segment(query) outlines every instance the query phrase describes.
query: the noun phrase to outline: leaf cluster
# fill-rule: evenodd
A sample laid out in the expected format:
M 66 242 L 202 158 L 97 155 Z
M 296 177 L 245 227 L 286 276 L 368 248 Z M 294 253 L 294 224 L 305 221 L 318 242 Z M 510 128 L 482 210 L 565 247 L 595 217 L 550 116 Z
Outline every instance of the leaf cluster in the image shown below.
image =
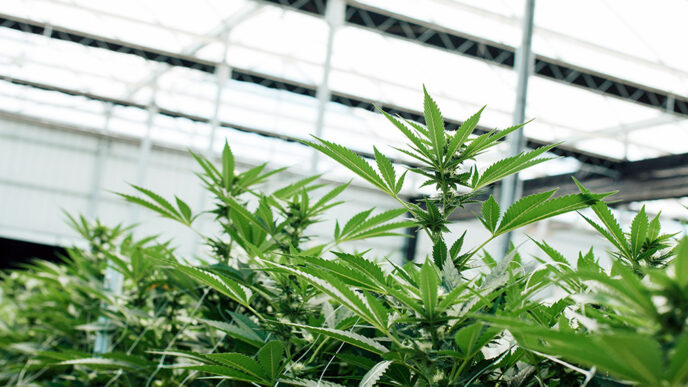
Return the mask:
M 415 168 L 396 165 L 375 146 L 371 162 L 344 146 L 319 138 L 307 143 L 396 201 L 400 207 L 382 212 L 370 208 L 335 222 L 330 239 L 315 238 L 314 232 L 349 184 L 326 188 L 316 176 L 277 181 L 284 170 L 270 170 L 265 164 L 244 169 L 237 164 L 228 143 L 223 149 L 220 166 L 195 153 L 201 183 L 214 199 L 210 211 L 198 212 L 180 198 L 132 185 L 133 193 L 119 194 L 122 198 L 187 227 L 207 244 L 207 256 L 185 259 L 157 236 L 136 240 L 125 226 L 110 227 L 69 217 L 72 225 L 91 244 L 87 249 L 71 249 L 61 266 L 39 261 L 23 270 L 6 273 L 3 283 L 0 352 L 3 368 L 0 379 L 10 384 L 151 385 L 253 385 L 338 386 L 611 385 L 630 382 L 646 385 L 682 385 L 688 382 L 686 324 L 688 317 L 688 240 L 676 245 L 672 235 L 661 234 L 658 217 L 650 220 L 642 209 L 626 234 L 603 201 L 611 193 L 592 193 L 579 183 L 580 193 L 556 197 L 556 190 L 529 195 L 503 209 L 487 190 L 504 178 L 550 159 L 552 144 L 480 167 L 479 157 L 524 125 L 485 132 L 477 131 L 482 108 L 453 132 L 448 132 L 436 101 L 424 90 L 424 124 L 381 112 L 408 142 L 397 150 L 419 164 Z M 534 268 L 513 247 L 503 256 L 492 256 L 483 249 L 497 237 L 545 219 L 590 207 L 600 222 L 585 218 L 614 247 L 612 268 L 605 268 L 592 250 L 580 254 L 575 266 L 545 241 L 534 241 L 544 253 Z M 431 253 L 415 262 L 398 262 L 347 248 L 348 243 L 379 237 L 406 235 L 401 230 L 414 227 L 424 231 L 433 245 Z M 477 202 L 481 211 L 477 218 L 490 235 L 476 246 L 466 246 L 473 230 L 451 233 L 451 214 L 470 202 Z M 407 173 L 418 174 L 435 193 L 417 202 L 404 195 Z M 115 294 L 102 284 L 108 266 L 124 276 L 123 294 Z M 113 339 L 110 353 L 93 355 L 94 337 L 105 332 Z M 220 231 L 209 235 L 195 227 L 201 216 L 214 221 Z M 543 302 L 542 294 L 557 291 L 566 294 L 558 300 Z M 280 187 L 269 191 L 262 184 L 269 180 Z

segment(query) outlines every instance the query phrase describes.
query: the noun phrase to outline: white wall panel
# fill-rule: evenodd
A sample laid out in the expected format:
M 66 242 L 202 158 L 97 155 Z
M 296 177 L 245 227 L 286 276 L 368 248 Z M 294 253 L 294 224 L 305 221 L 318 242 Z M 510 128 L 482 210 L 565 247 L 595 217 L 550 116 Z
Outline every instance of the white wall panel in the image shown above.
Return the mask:
M 96 129 L 68 127 L 46 122 L 5 114 L 0 116 L 0 236 L 44 243 L 69 245 L 77 241 L 78 237 L 66 224 L 62 209 L 72 214 L 88 214 L 92 197 L 99 140 L 106 143 L 100 178 L 100 189 L 96 209 L 97 216 L 107 224 L 140 222 L 137 233 L 141 235 L 160 234 L 162 239 L 171 239 L 181 254 L 189 256 L 204 252 L 199 246 L 200 239 L 182 226 L 155 216 L 149 211 L 131 206 L 119 199 L 113 192 L 133 192 L 127 184 L 137 182 L 140 150 L 138 141 L 122 137 L 102 137 Z M 212 200 L 201 188 L 200 182 L 193 173 L 199 169 L 191 156 L 183 150 L 154 146 L 147 163 L 144 186 L 171 199 L 174 193 L 183 199 L 197 212 L 202 202 L 206 208 L 211 208 Z M 314 242 L 331 238 L 336 218 L 342 224 L 356 213 L 375 206 L 377 212 L 398 207 L 394 201 L 372 189 L 351 187 L 340 196 L 346 203 L 331 210 L 311 231 L 315 236 Z M 376 256 L 400 259 L 405 240 L 400 237 L 388 237 L 342 245 L 341 249 L 348 251 L 374 249 Z M 278 181 L 271 182 L 266 189 L 273 190 L 301 177 L 293 174 L 280 174 Z M 217 232 L 217 226 L 211 223 L 212 215 L 208 215 L 196 226 L 205 232 Z M 237 166 L 245 170 L 247 165 Z

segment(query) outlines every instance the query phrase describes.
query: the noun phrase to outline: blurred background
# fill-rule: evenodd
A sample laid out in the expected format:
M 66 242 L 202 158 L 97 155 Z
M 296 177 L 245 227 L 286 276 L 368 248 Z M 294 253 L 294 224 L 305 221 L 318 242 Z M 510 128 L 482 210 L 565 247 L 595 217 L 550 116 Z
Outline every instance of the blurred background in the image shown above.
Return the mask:
M 58 247 L 82 243 L 65 222 L 63 211 L 112 224 L 140 223 L 139 234 L 159 234 L 188 256 L 204 254 L 199 240 L 181 227 L 123 203 L 113 192 L 132 192 L 129 183 L 144 186 L 169 197 L 176 193 L 197 211 L 212 207 L 193 173 L 198 170 L 188 149 L 217 159 L 226 138 L 242 169 L 268 161 L 270 168 L 289 167 L 289 172 L 266 187 L 270 190 L 311 173 L 322 173 L 324 183 L 347 183 L 353 174 L 297 142 L 313 133 L 368 155 L 375 145 L 401 165 L 411 160 L 391 147 L 402 145 L 401 134 L 373 109 L 375 105 L 410 119 L 421 120 L 423 83 L 437 101 L 451 130 L 486 104 L 480 129 L 508 128 L 519 117 L 536 120 L 525 127 L 524 149 L 564 141 L 552 153 L 561 157 L 520 174 L 523 195 L 561 186 L 561 194 L 577 191 L 570 177 L 575 176 L 593 191 L 619 190 L 613 209 L 625 225 L 644 204 L 650 217 L 660 212 L 667 231 L 680 232 L 686 227 L 688 186 L 688 53 L 682 40 L 688 35 L 688 2 L 681 0 L 638 1 L 604 0 L 570 2 L 417 0 L 214 0 L 183 1 L 123 0 L 3 0 L 0 4 L 0 257 L 4 266 L 32 256 L 50 257 Z M 525 237 L 544 238 L 570 257 L 593 244 L 602 255 L 606 245 L 576 213 L 539 223 L 513 238 L 524 254 L 535 251 Z M 355 177 L 342 205 L 314 233 L 331 236 L 334 221 L 375 205 L 379 210 L 395 207 L 395 203 Z M 421 235 L 417 238 L 383 238 L 351 247 L 358 249 L 375 248 L 376 255 L 401 260 L 423 258 L 430 245 Z M 480 210 L 470 207 L 455 214 L 457 236 L 466 229 L 468 247 L 486 238 L 481 225 L 469 218 Z M 410 198 L 432 193 L 415 189 L 421 181 L 409 175 L 403 194 Z M 510 151 L 506 143 L 477 162 L 482 168 Z M 212 233 L 212 223 L 207 220 L 199 228 Z

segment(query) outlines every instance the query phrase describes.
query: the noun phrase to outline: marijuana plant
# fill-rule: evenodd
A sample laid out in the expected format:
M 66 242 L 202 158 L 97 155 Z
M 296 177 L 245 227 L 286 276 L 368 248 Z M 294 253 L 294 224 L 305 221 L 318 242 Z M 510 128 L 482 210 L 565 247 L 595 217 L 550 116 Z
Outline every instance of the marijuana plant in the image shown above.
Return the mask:
M 532 306 L 524 294 L 525 274 L 512 253 L 487 273 L 471 277 L 464 275 L 478 252 L 489 242 L 508 232 L 543 219 L 590 206 L 608 195 L 587 192 L 555 198 L 552 191 L 523 198 L 502 213 L 493 196 L 483 202 L 481 220 L 492 236 L 472 250 L 463 251 L 463 235 L 447 245 L 449 216 L 460 206 L 478 200 L 483 189 L 505 177 L 550 159 L 542 156 L 555 145 L 547 146 L 496 162 L 483 171 L 465 164 L 523 125 L 474 135 L 482 110 L 470 118 L 453 134 L 446 132 L 439 108 L 425 91 L 425 126 L 383 113 L 409 140 L 409 148 L 399 150 L 419 161 L 422 167 L 408 169 L 398 177 L 392 163 L 380 150 L 374 149 L 377 170 L 353 151 L 320 138 L 307 144 L 326 154 L 399 202 L 402 208 L 370 217 L 371 210 L 354 216 L 341 227 L 337 222 L 332 243 L 301 250 L 301 225 L 309 224 L 308 189 L 311 178 L 297 183 L 299 189 L 285 189 L 269 195 L 250 191 L 232 191 L 233 182 L 242 179 L 234 175 L 231 151 L 225 147 L 222 172 L 200 157 L 204 182 L 217 198 L 216 214 L 231 241 L 238 244 L 249 260 L 234 259 L 233 264 L 252 271 L 253 280 L 212 269 L 194 268 L 170 261 L 164 262 L 231 299 L 257 323 L 244 337 L 264 337 L 252 351 L 211 354 L 174 352 L 178 356 L 203 364 L 188 367 L 227 378 L 265 385 L 279 383 L 305 385 L 313 383 L 348 384 L 355 379 L 365 385 L 377 383 L 409 385 L 457 385 L 498 380 L 514 360 L 508 347 L 488 359 L 482 351 L 501 336 L 501 330 L 489 327 L 474 317 L 475 313 Z M 433 256 L 422 264 L 390 265 L 391 269 L 360 254 L 351 254 L 331 249 L 343 241 L 386 235 L 396 228 L 414 226 L 423 229 L 433 242 Z M 434 186 L 438 192 L 418 205 L 400 196 L 407 172 L 420 174 L 427 179 L 422 185 Z M 171 205 L 153 193 L 139 188 L 151 201 L 125 196 L 171 218 L 184 222 L 169 212 Z M 267 372 L 261 354 L 269 350 L 285 354 L 274 373 Z M 246 202 L 235 199 L 246 192 L 259 200 L 255 212 L 247 211 Z M 407 211 L 414 217 L 411 221 L 390 222 Z M 532 293 L 544 285 L 532 283 L 527 290 Z M 337 187 L 323 198 L 330 201 L 338 191 Z M 217 247 L 223 242 L 216 239 L 208 242 Z
M 570 295 L 562 301 L 568 303 L 572 318 L 560 320 L 553 324 L 543 326 L 521 316 L 482 316 L 483 320 L 492 322 L 492 326 L 507 327 L 523 348 L 592 368 L 586 371 L 570 364 L 571 369 L 577 369 L 591 379 L 597 375 L 646 386 L 684 386 L 688 381 L 688 240 L 684 237 L 678 244 L 671 243 L 672 235 L 660 234 L 659 214 L 650 222 L 643 207 L 632 222 L 629 233 L 625 233 L 605 203 L 594 204 L 593 209 L 603 225 L 583 217 L 615 247 L 613 264 L 609 273 L 599 265 L 592 251 L 579 257 L 576 271 L 569 267 L 562 255 L 545 243 L 538 244 L 553 262 L 551 274 L 570 286 L 564 287 Z
M 240 172 L 228 143 L 223 149 L 220 167 L 202 156 L 193 154 L 200 168 L 198 178 L 214 199 L 212 210 L 198 213 L 176 195 L 172 201 L 143 187 L 133 186 L 138 195 L 120 194 L 122 198 L 184 225 L 204 240 L 208 256 L 185 259 L 155 237 L 136 240 L 124 229 L 72 219 L 73 226 L 91 243 L 90 249 L 71 249 L 62 266 L 38 262 L 25 271 L 12 271 L 4 276 L 0 334 L 1 378 L 11 384 L 180 385 L 345 386 L 349 385 L 454 386 L 491 385 L 527 386 L 606 385 L 632 382 L 647 386 L 686 384 L 688 241 L 676 246 L 672 235 L 661 234 L 658 216 L 650 220 L 642 209 L 626 234 L 602 200 L 611 193 L 593 193 L 579 184 L 580 193 L 558 197 L 555 190 L 530 195 L 503 209 L 489 192 L 491 186 L 506 177 L 552 158 L 546 155 L 556 144 L 508 157 L 483 168 L 474 160 L 524 125 L 484 132 L 478 129 L 482 108 L 452 133 L 446 130 L 439 107 L 424 89 L 424 125 L 380 111 L 408 142 L 397 150 L 413 159 L 416 166 L 401 171 L 375 146 L 373 164 L 346 147 L 317 137 L 305 143 L 341 164 L 398 203 L 400 208 L 379 212 L 368 209 L 336 223 L 329 240 L 313 238 L 314 226 L 323 220 L 347 185 L 327 187 L 317 183 L 319 176 L 309 176 L 268 192 L 262 183 L 282 172 L 262 165 Z M 500 236 L 543 219 L 591 207 L 601 223 L 584 218 L 614 246 L 612 271 L 603 268 L 593 250 L 579 256 L 576 268 L 545 241 L 534 241 L 547 257 L 534 257 L 541 265 L 528 267 L 513 246 L 505 256 L 492 257 L 483 248 Z M 344 247 L 347 242 L 393 235 L 410 226 L 425 232 L 432 243 L 432 253 L 416 262 L 397 263 L 375 256 L 375 252 L 352 253 Z M 468 230 L 453 236 L 448 227 L 453 212 L 476 201 L 481 206 L 478 218 L 490 235 L 476 246 L 464 246 Z M 436 192 L 418 202 L 401 194 L 409 173 L 423 177 L 422 187 L 432 187 Z M 101 285 L 106 264 L 124 273 L 125 290 L 120 297 L 107 292 Z M 94 333 L 106 329 L 114 339 L 110 354 L 91 354 Z M 197 230 L 198 217 L 211 217 L 221 231 L 209 236 Z M 564 294 L 559 300 L 543 300 L 541 294 L 556 289 Z M 54 314 L 41 313 L 47 308 L 57 309 Z
M 134 239 L 127 228 L 119 226 L 109 228 L 98 222 L 90 224 L 83 217 L 76 219 L 69 217 L 70 223 L 89 243 L 88 249 L 70 248 L 60 264 L 39 261 L 3 275 L 0 321 L 0 379 L 11 385 L 57 384 L 130 385 L 143 383 L 156 368 L 157 357 L 147 353 L 149 349 L 165 347 L 168 343 L 193 337 L 184 328 L 184 319 L 193 318 L 196 311 L 192 306 L 203 291 L 193 282 L 176 272 L 160 268 L 146 257 L 151 255 L 168 256 L 173 253 L 167 245 L 153 242 L 153 238 Z M 117 297 L 103 287 L 103 278 L 108 261 L 124 275 L 124 293 Z M 106 332 L 112 339 L 111 352 L 96 357 L 92 356 L 97 332 Z M 168 381 L 176 379 L 170 369 L 159 373 L 159 380 Z M 177 377 L 184 378 L 183 372 L 176 372 Z

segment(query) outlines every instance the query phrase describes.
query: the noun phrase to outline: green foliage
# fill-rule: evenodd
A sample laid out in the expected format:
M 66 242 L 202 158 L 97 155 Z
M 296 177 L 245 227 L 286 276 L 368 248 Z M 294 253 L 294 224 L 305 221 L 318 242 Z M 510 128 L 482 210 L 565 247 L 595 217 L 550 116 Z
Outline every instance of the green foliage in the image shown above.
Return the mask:
M 59 264 L 37 261 L 19 270 L 4 274 L 2 280 L 2 301 L 0 305 L 0 380 L 11 385 L 67 385 L 76 381 L 85 385 L 131 385 L 144 383 L 157 368 L 157 357 L 147 352 L 152 349 L 163 348 L 173 341 L 185 341 L 195 336 L 203 337 L 211 343 L 218 340 L 217 334 L 209 329 L 197 328 L 187 332 L 182 329 L 185 320 L 198 317 L 193 307 L 203 295 L 197 284 L 187 277 L 163 268 L 148 260 L 147 256 L 172 257 L 173 251 L 165 244 L 159 244 L 148 238 L 138 241 L 124 227 L 109 228 L 99 223 L 91 224 L 82 217 L 76 219 L 69 216 L 70 223 L 90 244 L 88 249 L 71 248 Z M 123 294 L 117 299 L 103 287 L 103 276 L 109 260 L 124 275 Z M 97 331 L 108 331 L 113 341 L 111 352 L 99 357 L 93 356 L 93 345 Z M 189 373 L 167 369 L 157 371 L 161 380 L 182 381 Z
M 475 134 L 482 108 L 452 133 L 446 131 L 439 107 L 424 88 L 424 125 L 381 112 L 409 143 L 398 150 L 420 164 L 401 171 L 375 146 L 373 164 L 340 144 L 317 138 L 309 144 L 396 201 L 400 207 L 380 212 L 370 208 L 334 222 L 331 239 L 321 241 L 312 235 L 347 185 L 327 188 L 317 183 L 319 176 L 304 177 L 268 192 L 261 185 L 280 171 L 262 165 L 242 171 L 226 143 L 219 168 L 203 157 L 193 154 L 200 168 L 199 179 L 214 199 L 210 212 L 195 212 L 184 200 L 132 185 L 135 194 L 119 194 L 122 198 L 182 224 L 201 237 L 210 252 L 201 261 L 186 259 L 156 237 L 137 240 L 123 227 L 110 228 L 69 217 L 71 224 L 90 244 L 88 249 L 71 249 L 61 265 L 38 261 L 24 269 L 4 274 L 0 307 L 0 380 L 8 384 L 67 385 L 172 385 L 419 386 L 525 386 L 612 385 L 629 382 L 650 386 L 687 384 L 688 332 L 688 240 L 676 245 L 672 235 L 661 234 L 658 216 L 650 220 L 643 208 L 625 233 L 603 201 L 610 193 L 592 193 L 579 184 L 580 193 L 556 197 L 556 190 L 530 195 L 503 209 L 486 191 L 499 180 L 549 159 L 547 146 L 496 162 L 482 170 L 474 159 L 524 125 Z M 543 219 L 591 207 L 599 222 L 584 218 L 615 247 L 611 269 L 602 266 L 592 250 L 583 249 L 575 266 L 545 241 L 534 241 L 544 254 L 536 268 L 526 264 L 513 246 L 506 256 L 491 256 L 482 249 L 497 237 Z M 413 226 L 429 235 L 433 252 L 418 263 L 381 260 L 372 252 L 347 252 L 346 243 L 378 237 L 399 236 Z M 490 234 L 475 247 L 463 248 L 471 229 L 451 236 L 449 219 L 456 209 L 474 201 L 480 204 L 480 221 Z M 408 172 L 423 177 L 422 187 L 433 187 L 435 193 L 417 203 L 402 194 Z M 115 295 L 102 285 L 107 265 L 124 274 L 123 294 Z M 106 332 L 113 340 L 109 354 L 93 354 L 94 336 Z M 218 234 L 203 234 L 194 227 L 200 216 L 210 217 L 219 227 Z M 541 294 L 556 291 L 564 294 L 558 301 L 542 302 Z
M 643 207 L 632 221 L 629 234 L 625 233 L 606 205 L 598 203 L 592 207 L 603 226 L 585 217 L 615 248 L 611 255 L 615 259 L 609 273 L 595 260 L 592 250 L 587 254 L 579 256 L 577 270 L 565 266 L 566 260 L 562 255 L 545 243 L 537 243 L 552 261 L 563 265 L 553 265 L 545 273 L 566 283 L 561 288 L 567 291 L 571 300 L 570 311 L 576 317 L 559 322 L 556 330 L 549 324 L 538 324 L 530 318 L 518 318 L 514 313 L 495 316 L 482 315 L 478 317 L 496 327 L 508 328 L 523 348 L 578 364 L 583 367 L 590 367 L 602 376 L 645 386 L 682 386 L 688 384 L 688 363 L 686 359 L 688 328 L 688 292 L 685 265 L 688 260 L 688 239 L 684 238 L 672 249 L 670 243 L 671 236 L 661 235 L 657 218 L 650 222 Z

